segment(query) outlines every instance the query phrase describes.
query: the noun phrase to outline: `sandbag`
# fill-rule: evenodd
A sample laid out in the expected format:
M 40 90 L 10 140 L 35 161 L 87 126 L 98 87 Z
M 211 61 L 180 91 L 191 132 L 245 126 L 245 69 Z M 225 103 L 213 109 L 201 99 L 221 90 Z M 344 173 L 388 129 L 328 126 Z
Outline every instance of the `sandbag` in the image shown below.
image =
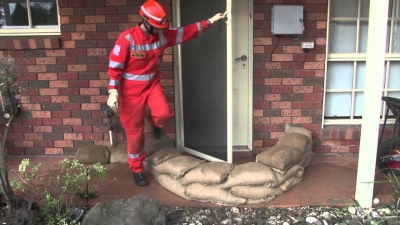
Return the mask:
M 158 165 L 163 162 L 172 158 L 177 157 L 182 155 L 177 149 L 173 148 L 165 148 L 167 149 L 163 149 L 156 152 L 150 156 L 147 156 L 146 160 L 147 162 L 148 163 L 152 165 Z
M 277 195 L 281 195 L 285 192 L 279 188 L 274 188 L 268 187 L 264 185 L 259 185 L 261 186 L 235 186 L 230 189 L 230 192 L 234 195 L 239 197 L 248 199 L 257 200 L 263 199 L 268 197 L 272 197 Z
M 197 183 L 193 183 L 186 186 L 186 195 L 192 198 L 193 199 L 208 202 L 212 202 L 216 204 L 224 205 L 229 206 L 233 206 L 245 203 L 246 199 L 235 196 L 228 191 L 217 187 L 218 186 L 212 185 L 206 185 Z
M 291 166 L 299 162 L 303 159 L 303 154 L 299 151 L 297 149 L 277 144 L 266 151 L 261 153 L 256 156 L 256 162 L 261 163 L 269 167 L 272 167 L 279 170 L 286 170 Z
M 113 145 L 109 147 L 110 157 L 110 163 L 115 163 L 128 164 L 127 157 L 127 147 L 126 143 L 122 144 L 114 143 Z
M 182 177 L 180 181 L 181 183 L 186 185 L 192 183 L 215 184 L 219 184 L 226 180 L 227 177 L 230 172 L 233 168 L 233 164 L 229 163 L 221 162 L 209 162 L 201 165 L 188 172 L 187 174 Z
M 179 182 L 178 180 L 171 176 L 167 174 L 160 174 L 153 177 L 160 183 L 161 187 L 162 186 L 173 193 L 174 193 L 183 198 L 189 200 L 191 200 L 192 199 L 185 194 L 186 186 Z
M 305 168 L 309 166 L 314 158 L 315 154 L 316 153 L 314 153 L 310 151 L 308 152 L 304 155 L 304 156 L 302 161 L 297 164 Z
M 272 170 L 274 173 L 277 180 L 277 182 L 276 184 L 271 186 L 271 187 L 275 187 L 280 185 L 281 184 L 285 181 L 292 177 L 297 177 L 301 178 L 303 174 L 304 170 L 304 168 L 299 165 L 294 165 L 291 167 L 283 174 L 279 171 L 277 171 L 273 169 Z
M 108 149 L 104 146 L 92 145 L 89 145 L 85 146 L 79 147 L 75 155 L 75 159 L 77 159 L 79 163 L 88 164 L 96 164 L 94 163 L 106 164 L 109 162 L 110 158 L 109 159 L 110 154 Z
M 156 139 L 152 138 L 145 143 L 144 147 L 144 151 L 146 151 L 147 156 L 150 156 L 156 152 L 160 150 L 168 148 L 172 148 L 174 147 L 174 143 L 173 140 L 168 137 L 164 135 L 163 135 L 158 139 Z
M 182 176 L 188 172 L 192 169 L 198 166 L 199 166 L 205 162 L 206 161 L 202 160 L 188 156 L 178 156 L 165 161 L 157 165 L 153 165 L 152 168 L 153 169 L 158 173 L 163 174 L 168 174 L 173 175 L 173 176 L 178 178 Z
M 309 130 L 305 128 L 301 127 L 291 126 L 290 124 L 286 124 L 285 127 L 285 133 L 297 133 L 302 134 L 306 136 L 311 140 L 313 139 L 312 136 L 312 131 Z
M 261 185 L 269 185 L 273 184 L 277 182 L 275 176 L 270 168 L 260 163 L 252 162 L 236 165 L 229 175 L 226 181 L 217 186 L 220 188 L 227 189 L 236 186 Z
M 306 136 L 302 134 L 298 133 L 286 133 L 282 136 L 281 136 L 276 145 L 280 145 L 294 148 L 301 152 L 301 153 L 305 153 L 306 151 L 310 150 L 311 146 L 311 140 Z
M 296 177 L 292 177 L 288 179 L 281 184 L 280 183 L 279 188 L 286 192 L 287 191 L 294 186 L 300 182 L 302 178 Z

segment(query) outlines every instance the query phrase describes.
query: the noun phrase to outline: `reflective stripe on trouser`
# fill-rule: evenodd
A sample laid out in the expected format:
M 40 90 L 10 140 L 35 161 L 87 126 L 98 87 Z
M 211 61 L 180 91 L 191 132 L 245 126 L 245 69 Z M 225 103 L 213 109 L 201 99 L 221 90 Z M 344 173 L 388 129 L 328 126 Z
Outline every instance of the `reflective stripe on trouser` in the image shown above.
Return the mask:
M 143 162 L 147 154 L 143 151 L 144 145 L 144 121 L 145 105 L 147 104 L 151 112 L 150 120 L 153 125 L 161 127 L 167 123 L 174 115 L 170 109 L 162 88 L 158 81 L 156 84 L 143 91 L 143 94 L 136 96 L 124 97 L 123 93 L 121 93 L 120 106 L 119 110 L 120 112 L 120 118 L 121 124 L 126 132 L 127 142 L 128 161 L 131 171 L 136 173 L 143 171 Z M 122 88 L 121 92 L 123 92 Z

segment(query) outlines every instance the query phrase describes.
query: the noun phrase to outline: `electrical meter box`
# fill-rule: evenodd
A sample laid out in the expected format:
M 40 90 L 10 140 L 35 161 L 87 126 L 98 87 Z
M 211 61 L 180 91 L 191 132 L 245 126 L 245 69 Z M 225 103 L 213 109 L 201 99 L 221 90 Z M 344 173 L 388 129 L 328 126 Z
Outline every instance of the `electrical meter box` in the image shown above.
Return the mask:
M 304 32 L 303 13 L 303 6 L 274 5 L 272 8 L 271 17 L 272 24 L 271 25 L 272 34 L 277 35 L 300 35 Z

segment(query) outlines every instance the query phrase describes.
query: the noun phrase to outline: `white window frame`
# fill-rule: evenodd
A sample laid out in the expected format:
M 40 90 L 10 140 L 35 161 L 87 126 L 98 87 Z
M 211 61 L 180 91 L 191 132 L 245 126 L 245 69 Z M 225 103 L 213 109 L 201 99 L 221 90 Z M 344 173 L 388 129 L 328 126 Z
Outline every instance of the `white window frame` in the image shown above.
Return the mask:
M 0 36 L 29 36 L 52 35 L 59 35 L 61 34 L 60 23 L 60 18 L 58 0 L 53 0 L 56 2 L 57 10 L 57 17 L 58 25 L 46 26 L 32 26 L 32 20 L 30 7 L 30 3 L 33 2 L 40 2 L 42 1 L 34 0 L 1 0 L 5 4 L 9 4 L 9 2 L 23 2 L 25 1 L 28 7 L 27 8 L 29 26 L 14 27 L 8 26 L 4 28 L 0 26 Z
M 357 18 L 353 17 L 340 17 L 330 18 L 331 2 L 335 0 L 328 0 L 327 26 L 325 67 L 324 86 L 324 95 L 322 119 L 322 127 L 325 125 L 360 125 L 362 122 L 362 118 L 354 118 L 355 104 L 355 93 L 364 92 L 364 89 L 355 89 L 355 74 L 357 70 L 357 62 L 366 62 L 367 56 L 368 53 L 329 53 L 329 38 L 330 24 L 332 20 L 337 21 L 343 20 L 348 21 L 352 20 L 357 21 L 356 48 L 356 52 L 359 52 L 360 30 L 359 26 L 361 21 L 367 21 L 370 19 L 361 18 L 361 0 L 358 1 L 358 13 Z M 327 70 L 329 62 L 354 62 L 353 81 L 353 89 L 327 89 L 327 76 L 328 72 Z M 325 118 L 326 100 L 326 93 L 341 92 L 345 93 L 352 92 L 351 103 L 351 111 L 350 118 L 343 119 Z M 400 92 L 400 88 L 388 88 L 388 78 L 390 71 L 390 62 L 395 61 L 400 62 L 400 53 L 391 53 L 392 49 L 394 21 L 400 21 L 400 17 L 394 18 L 396 8 L 397 8 L 396 4 L 400 4 L 400 1 L 393 0 L 392 11 L 392 15 L 388 20 L 390 23 L 389 51 L 384 58 L 376 59 L 385 62 L 386 71 L 385 78 L 385 85 L 383 90 L 383 95 L 386 96 L 389 91 L 396 92 Z M 387 107 L 385 103 L 382 103 L 382 117 L 379 123 L 383 124 Z M 394 119 L 389 118 L 386 123 L 394 123 Z M 381 40 L 385 42 L 387 40 Z M 367 76 L 365 79 L 369 79 Z

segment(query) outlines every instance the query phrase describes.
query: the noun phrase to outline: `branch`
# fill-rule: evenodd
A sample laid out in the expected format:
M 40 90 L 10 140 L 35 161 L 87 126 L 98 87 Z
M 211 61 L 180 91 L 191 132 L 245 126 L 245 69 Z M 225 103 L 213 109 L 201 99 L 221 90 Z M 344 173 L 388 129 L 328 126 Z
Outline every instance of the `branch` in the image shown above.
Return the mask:
M 11 117 L 9 119 L 7 124 L 6 125 L 6 130 L 5 128 L 2 144 L 3 152 L 0 153 L 0 154 L 4 154 L 5 155 L 6 150 L 5 152 L 6 147 L 5 146 L 7 139 L 10 128 L 14 119 L 15 119 L 15 115 L 11 115 Z

